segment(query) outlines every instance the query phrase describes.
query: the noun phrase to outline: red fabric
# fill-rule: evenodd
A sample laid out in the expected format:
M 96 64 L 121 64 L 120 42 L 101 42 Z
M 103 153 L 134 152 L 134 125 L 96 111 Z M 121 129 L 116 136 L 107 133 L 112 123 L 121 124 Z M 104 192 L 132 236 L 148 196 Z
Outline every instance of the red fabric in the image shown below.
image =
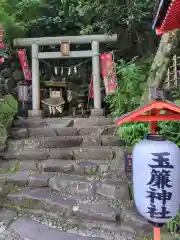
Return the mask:
M 94 99 L 94 95 L 93 82 L 93 77 L 91 74 L 91 78 L 89 90 L 89 97 L 91 100 Z
M 4 62 L 4 58 L 1 58 L 0 56 L 0 63 L 3 63 Z
M 27 58 L 26 53 L 24 49 L 20 49 L 19 51 L 18 49 L 18 54 L 22 70 L 23 70 L 24 75 L 25 79 L 28 84 L 31 84 L 32 77 L 31 76 L 31 70 L 30 70 Z
M 0 42 L 0 49 L 5 49 L 6 47 L 6 45 L 2 42 Z
M 160 27 L 158 28 L 156 28 L 156 33 L 157 35 L 161 35 L 162 34 L 173 30 L 178 29 L 180 28 L 180 0 L 172 0 L 172 1 L 169 7 L 165 17 Z
M 113 60 L 113 54 L 111 53 L 104 53 L 100 54 L 101 72 L 102 77 L 104 81 L 105 91 L 106 89 L 106 95 L 109 95 L 116 92 L 117 86 L 115 74 L 115 72 Z M 108 76 L 111 75 L 111 80 L 109 83 L 109 79 Z

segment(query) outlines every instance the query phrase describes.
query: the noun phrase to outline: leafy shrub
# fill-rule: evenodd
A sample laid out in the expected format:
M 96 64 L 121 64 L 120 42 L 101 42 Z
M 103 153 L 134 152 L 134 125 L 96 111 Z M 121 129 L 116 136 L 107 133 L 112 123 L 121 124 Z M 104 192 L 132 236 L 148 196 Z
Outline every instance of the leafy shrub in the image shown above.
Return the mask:
M 0 150 L 2 150 L 5 146 L 7 139 L 8 135 L 8 131 L 9 131 L 12 125 L 13 121 L 14 118 L 18 110 L 18 104 L 17 102 L 12 95 L 9 94 L 1 98 L 0 105 Z
M 150 60 L 146 61 L 138 60 L 135 59 L 127 63 L 124 61 L 119 61 L 117 68 L 118 83 L 119 87 L 115 94 L 106 97 L 106 101 L 109 105 L 112 116 L 117 118 L 122 115 L 135 109 L 140 106 L 140 100 L 143 90 L 143 84 L 145 81 L 149 68 Z M 120 139 L 124 140 L 130 148 L 137 142 L 142 139 L 145 134 L 148 133 L 148 123 L 127 123 L 119 127 L 117 133 Z M 165 122 L 159 122 L 158 124 L 160 128 L 160 133 L 166 136 L 170 140 L 174 142 L 180 147 L 180 121 L 167 121 Z M 172 87 L 170 90 L 173 99 L 180 99 L 180 93 L 179 89 Z M 175 103 L 178 104 L 180 103 L 180 100 L 176 100 Z

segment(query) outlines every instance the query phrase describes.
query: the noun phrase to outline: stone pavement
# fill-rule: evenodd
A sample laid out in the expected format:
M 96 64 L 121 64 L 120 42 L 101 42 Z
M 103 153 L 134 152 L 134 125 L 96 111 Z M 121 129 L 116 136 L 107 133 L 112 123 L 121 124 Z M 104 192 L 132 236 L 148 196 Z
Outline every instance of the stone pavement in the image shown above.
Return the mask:
M 0 211 L 0 240 L 47 240 L 51 239 L 84 240 L 130 240 L 141 239 L 142 237 L 151 235 L 152 231 L 152 227 L 139 215 L 133 207 L 133 203 L 129 198 L 129 188 L 124 169 L 124 142 L 117 139 L 114 133 L 116 128 L 111 119 L 99 117 L 99 118 L 92 117 L 87 119 L 73 119 L 69 118 L 53 119 L 35 119 L 19 120 L 15 122 L 11 137 L 8 144 L 7 150 L 1 154 L 0 171 L 0 182 L 1 206 L 3 207 Z

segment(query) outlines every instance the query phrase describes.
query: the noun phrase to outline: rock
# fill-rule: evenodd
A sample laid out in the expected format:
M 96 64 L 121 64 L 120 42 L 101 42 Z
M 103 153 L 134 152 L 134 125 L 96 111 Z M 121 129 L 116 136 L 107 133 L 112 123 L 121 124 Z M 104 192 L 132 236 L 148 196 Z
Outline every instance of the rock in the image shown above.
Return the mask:
M 152 225 L 148 223 L 148 221 L 139 214 L 135 208 L 131 208 L 133 209 L 130 209 L 122 211 L 121 216 L 121 218 L 125 224 L 129 226 L 137 232 L 135 233 L 139 236 L 152 236 Z
M 34 174 L 29 177 L 29 182 L 28 187 L 38 188 L 43 187 L 48 187 L 48 180 L 51 178 L 47 175 L 42 175 Z
M 29 240 L 50 240 L 48 239 L 57 240 L 102 240 L 104 239 L 90 237 L 88 236 L 83 236 L 75 234 L 68 233 L 59 231 L 58 229 L 54 229 L 49 227 L 47 227 L 28 218 L 20 218 L 12 223 L 10 226 L 10 230 L 12 230 L 16 233 L 24 240 L 28 239 Z
M 0 162 L 0 166 L 1 172 L 5 172 L 20 171 L 26 171 L 37 170 L 37 162 L 35 161 L 22 161 L 14 160 L 10 160 L 8 161 L 2 161 Z
M 0 211 L 0 237 L 1 235 L 1 234 L 8 226 L 17 216 L 17 212 L 14 210 L 2 208 Z
M 104 130 L 104 128 L 100 127 L 102 128 L 93 127 L 89 127 L 91 128 L 87 127 L 85 128 L 80 128 L 78 132 L 78 135 L 82 136 L 91 135 L 98 135 L 99 136 L 100 134 L 101 136 Z
M 25 208 L 43 210 L 61 215 L 65 215 L 70 216 L 74 205 L 75 207 L 77 204 L 76 200 L 65 198 L 60 195 L 62 194 L 54 193 L 54 194 L 47 188 L 37 188 L 35 189 L 22 191 L 20 192 L 13 192 L 8 194 L 7 197 L 11 204 L 14 204 L 21 207 Z
M 109 148 L 91 147 L 93 148 L 88 147 L 90 148 L 86 148 L 74 149 L 74 159 L 77 160 L 82 159 L 87 160 L 91 159 L 92 160 L 111 160 L 113 159 L 115 155 L 115 151 Z
M 99 169 L 99 167 L 97 163 L 96 162 L 86 161 L 82 161 L 78 162 L 78 163 L 74 165 L 74 170 L 76 174 L 85 175 L 92 175 L 97 173 Z
M 23 146 L 23 140 L 9 140 L 7 146 L 7 150 L 11 152 L 15 152 L 21 150 L 22 150 Z
M 72 127 L 65 127 L 61 128 L 28 128 L 28 133 L 30 137 L 45 137 L 62 136 L 76 136 L 77 134 L 77 129 Z
M 73 147 L 77 147 L 81 145 L 83 139 L 81 138 L 83 137 L 73 136 L 70 137 L 66 136 L 55 136 L 53 137 L 48 137 L 41 139 L 41 146 L 45 148 L 56 148 Z
M 82 195 L 87 196 L 91 198 L 94 198 L 95 191 L 94 187 L 94 183 L 90 181 L 74 176 L 64 176 L 60 177 L 54 177 L 49 180 L 49 185 L 51 189 L 67 193 L 73 195 Z
M 55 130 L 57 136 L 76 136 L 78 132 L 78 129 L 73 127 L 66 127 L 64 128 L 57 128 L 53 129 Z
M 41 142 L 39 138 L 26 138 L 28 139 L 24 139 L 23 142 L 23 150 L 27 150 L 37 148 L 41 148 Z
M 112 199 L 127 200 L 129 200 L 130 199 L 129 194 L 129 190 L 128 183 L 124 181 L 113 183 L 113 181 L 96 181 L 96 194 L 98 194 L 105 197 Z
M 82 147 L 95 146 L 96 147 L 97 146 L 101 146 L 101 139 L 99 135 L 99 137 L 95 135 L 90 135 L 92 136 L 83 136 L 83 138 Z
M 80 219 L 84 218 L 88 218 L 94 220 L 110 221 L 114 221 L 115 223 L 116 213 L 117 215 L 118 211 L 112 208 L 111 207 L 110 209 L 106 203 L 95 203 L 91 204 L 86 203 L 88 204 L 80 204 L 76 207 L 78 208 L 74 208 L 73 215 L 80 218 Z
M 80 128 L 84 128 L 88 127 L 89 128 L 95 126 L 99 126 L 101 127 L 113 124 L 113 120 L 111 118 L 99 117 L 93 117 L 91 118 L 80 118 L 74 119 L 74 123 L 73 127 L 80 129 Z
M 28 171 L 23 171 L 25 172 L 11 173 L 6 174 L 5 179 L 6 183 L 21 186 L 23 187 L 28 185 L 29 181 L 30 172 Z
M 68 160 L 45 160 L 38 164 L 38 167 L 41 172 L 57 172 L 70 173 L 74 171 L 74 166 L 75 162 L 73 159 L 72 161 L 70 160 L 66 161 Z
M 126 143 L 122 140 L 120 140 L 116 137 L 118 136 L 102 136 L 102 141 L 101 139 L 102 145 L 103 146 L 124 146 L 125 144 Z
M 11 69 L 10 68 L 6 68 L 2 70 L 1 69 L 1 73 L 2 77 L 7 78 L 11 76 Z
M 27 150 L 12 152 L 6 152 L 2 154 L 2 158 L 5 160 L 7 160 L 18 159 L 19 161 L 28 159 L 29 160 L 42 160 L 47 159 L 48 154 L 46 150 L 42 149 L 32 149 L 34 150 L 29 149 Z
M 61 148 L 63 149 L 50 149 L 48 152 L 48 157 L 51 159 L 61 159 L 72 160 L 73 158 L 73 150 L 71 149 L 65 149 Z
M 91 117 L 100 117 L 105 115 L 105 113 L 104 109 L 92 109 L 91 112 Z
M 34 138 L 38 137 L 36 138 L 45 137 L 51 137 L 56 136 L 56 134 L 54 130 L 55 129 L 47 128 L 28 128 L 28 136 L 31 137 L 36 137 Z
M 28 136 L 28 132 L 27 128 L 13 128 L 11 131 L 11 137 L 15 139 L 27 138 Z

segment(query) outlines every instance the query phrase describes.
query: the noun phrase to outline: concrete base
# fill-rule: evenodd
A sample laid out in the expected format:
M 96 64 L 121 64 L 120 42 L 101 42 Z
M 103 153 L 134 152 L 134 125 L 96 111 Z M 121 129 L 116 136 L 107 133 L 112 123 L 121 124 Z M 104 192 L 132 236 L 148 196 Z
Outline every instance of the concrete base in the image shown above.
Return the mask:
M 28 110 L 28 117 L 37 117 L 41 118 L 42 116 L 42 110 Z
M 104 109 L 93 109 L 92 108 L 90 117 L 100 117 L 105 116 L 105 112 Z

